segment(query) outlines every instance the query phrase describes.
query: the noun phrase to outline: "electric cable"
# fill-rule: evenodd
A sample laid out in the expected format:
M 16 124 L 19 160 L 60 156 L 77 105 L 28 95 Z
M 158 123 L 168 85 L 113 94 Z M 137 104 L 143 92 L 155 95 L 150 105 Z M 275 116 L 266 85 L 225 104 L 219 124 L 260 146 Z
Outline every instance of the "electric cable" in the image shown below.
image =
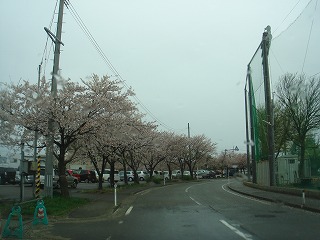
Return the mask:
M 49 52 L 47 51 L 48 47 L 48 42 L 49 36 L 47 35 L 46 41 L 43 52 L 40 64 L 41 67 L 43 63 L 44 60 L 44 71 L 43 75 L 45 75 L 46 66 L 48 62 L 49 56 L 51 54 L 51 50 L 53 46 L 53 43 L 51 43 L 51 47 L 49 48 Z M 51 29 L 53 24 L 54 19 L 58 4 L 58 0 L 56 0 L 56 2 L 53 13 L 48 29 L 52 30 Z M 40 69 L 41 71 L 43 70 L 41 69 Z
M 65 0 L 65 5 L 79 26 L 88 38 L 91 43 L 99 54 L 103 60 L 115 76 L 119 78 L 121 83 L 129 90 L 130 90 L 130 88 L 122 77 L 121 75 L 116 69 L 108 58 L 100 47 L 99 45 L 86 26 L 72 4 L 70 0 Z M 155 116 L 141 101 L 135 94 L 133 97 L 143 109 L 146 113 L 150 115 L 152 119 L 153 119 L 162 126 L 169 130 L 176 130 L 180 131 L 180 129 L 174 129 L 164 123 Z
M 312 21 L 310 29 L 307 43 L 306 50 L 303 62 L 301 73 L 303 73 L 306 59 L 308 53 L 309 45 L 311 37 L 313 26 L 314 22 L 315 14 L 317 7 L 318 0 L 317 2 L 316 0 L 315 8 Z

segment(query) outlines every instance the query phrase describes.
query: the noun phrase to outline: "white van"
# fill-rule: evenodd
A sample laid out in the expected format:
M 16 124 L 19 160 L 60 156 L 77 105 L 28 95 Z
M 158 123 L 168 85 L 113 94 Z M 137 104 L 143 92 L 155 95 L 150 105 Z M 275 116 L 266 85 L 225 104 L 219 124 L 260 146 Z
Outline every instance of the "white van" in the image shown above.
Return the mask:
M 103 179 L 109 182 L 110 182 L 110 176 L 111 170 L 109 169 L 104 169 L 103 174 Z M 119 171 L 115 170 L 114 171 L 114 180 L 115 182 L 120 181 Z

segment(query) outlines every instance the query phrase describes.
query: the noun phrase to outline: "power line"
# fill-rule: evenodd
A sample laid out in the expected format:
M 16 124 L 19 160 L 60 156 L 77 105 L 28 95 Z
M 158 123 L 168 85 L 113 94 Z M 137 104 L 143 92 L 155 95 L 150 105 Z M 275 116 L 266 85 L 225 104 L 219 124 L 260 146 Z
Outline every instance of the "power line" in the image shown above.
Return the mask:
M 48 46 L 48 42 L 49 36 L 47 35 L 46 41 L 40 65 L 40 67 L 45 59 L 44 66 L 44 74 L 45 76 L 45 71 L 46 67 L 49 57 L 49 56 L 51 53 L 51 49 L 53 49 L 53 42 L 51 42 L 51 46 L 48 53 L 48 50 L 47 52 Z M 56 2 L 55 6 L 51 20 L 49 24 L 49 29 L 51 30 L 53 23 L 57 8 L 58 4 L 58 0 L 56 0 Z
M 316 1 L 315 8 L 312 21 L 310 29 L 307 43 L 306 50 L 304 58 L 302 67 L 302 71 L 301 71 L 303 74 L 306 59 L 309 47 L 310 39 L 311 39 L 311 35 L 313 27 L 314 22 L 315 14 L 317 7 L 317 2 L 319 1 Z
M 296 7 L 300 2 L 302 0 L 298 0 L 298 1 L 293 7 L 290 11 L 286 16 L 275 30 L 274 30 L 272 34 L 274 34 L 274 31 L 275 33 L 278 29 L 284 22 L 289 16 Z
M 103 60 L 115 76 L 116 76 L 120 79 L 122 84 L 129 90 L 130 90 L 130 88 L 120 74 L 116 69 L 108 58 L 100 47 L 99 45 L 86 26 L 72 4 L 70 0 L 65 0 L 65 4 L 67 8 L 77 23 L 88 38 L 91 43 L 99 54 Z M 144 110 L 147 114 L 148 114 L 157 122 L 162 126 L 169 130 L 174 130 L 174 129 L 164 123 L 157 118 L 140 100 L 135 94 L 133 97 Z

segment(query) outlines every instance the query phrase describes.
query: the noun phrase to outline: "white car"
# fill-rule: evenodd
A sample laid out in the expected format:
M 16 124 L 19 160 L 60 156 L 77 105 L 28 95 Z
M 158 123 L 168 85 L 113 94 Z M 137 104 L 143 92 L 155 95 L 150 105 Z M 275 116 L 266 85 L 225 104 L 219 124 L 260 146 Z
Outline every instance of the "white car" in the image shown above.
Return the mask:
M 109 169 L 105 169 L 103 172 L 103 179 L 109 182 L 110 182 L 110 176 L 111 170 Z M 120 181 L 119 171 L 115 170 L 114 171 L 114 180 L 115 182 Z
M 139 181 L 144 181 L 148 179 L 149 177 L 149 175 L 147 171 L 138 170 L 137 172 L 139 179 Z
M 130 170 L 128 171 L 126 171 L 126 176 L 128 181 L 131 182 L 134 180 L 134 172 Z M 120 181 L 124 181 L 124 171 L 120 171 L 119 173 L 120 179 Z

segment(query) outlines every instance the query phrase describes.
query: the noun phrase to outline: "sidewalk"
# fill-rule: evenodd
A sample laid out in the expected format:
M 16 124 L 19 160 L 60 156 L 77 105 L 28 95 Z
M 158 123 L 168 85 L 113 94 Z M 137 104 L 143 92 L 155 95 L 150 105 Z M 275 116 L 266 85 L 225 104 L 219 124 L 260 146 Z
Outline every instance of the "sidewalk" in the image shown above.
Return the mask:
M 230 190 L 237 192 L 241 194 L 249 196 L 263 200 L 277 203 L 281 203 L 288 206 L 296 208 L 304 209 L 310 211 L 320 213 L 320 199 L 307 196 L 309 195 L 304 193 L 305 197 L 304 199 L 302 189 L 300 190 L 294 189 L 294 191 L 290 189 L 285 188 L 269 187 L 262 187 L 256 184 L 251 183 L 247 182 L 244 178 L 235 178 L 228 186 Z M 280 188 L 283 193 L 277 192 Z M 296 193 L 298 195 L 292 195 Z

